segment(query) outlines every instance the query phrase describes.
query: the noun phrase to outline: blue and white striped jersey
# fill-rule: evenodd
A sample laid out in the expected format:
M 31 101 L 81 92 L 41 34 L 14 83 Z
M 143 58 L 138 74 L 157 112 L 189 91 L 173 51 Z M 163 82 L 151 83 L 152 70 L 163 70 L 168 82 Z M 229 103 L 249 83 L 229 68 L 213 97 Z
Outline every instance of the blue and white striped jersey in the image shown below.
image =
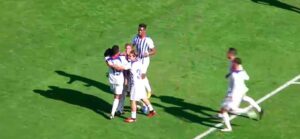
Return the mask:
M 150 49 L 153 49 L 155 47 L 154 44 L 153 40 L 149 37 L 148 36 L 143 38 L 140 38 L 137 34 L 132 41 L 133 47 L 134 45 L 137 51 L 138 55 L 138 56 L 140 59 L 147 58 L 149 57 L 144 57 L 144 54 L 148 53 L 146 54 L 148 54 Z

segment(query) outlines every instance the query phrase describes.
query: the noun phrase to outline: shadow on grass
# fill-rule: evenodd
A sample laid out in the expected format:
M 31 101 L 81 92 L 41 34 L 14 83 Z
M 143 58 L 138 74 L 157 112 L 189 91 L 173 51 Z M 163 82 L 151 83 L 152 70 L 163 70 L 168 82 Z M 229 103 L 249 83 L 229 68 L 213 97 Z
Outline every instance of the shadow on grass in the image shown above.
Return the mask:
M 68 82 L 66 83 L 71 84 L 76 81 L 80 81 L 86 84 L 84 85 L 88 87 L 93 86 L 107 93 L 112 94 L 110 90 L 110 87 L 107 85 L 103 83 L 90 79 L 88 79 L 88 78 L 77 75 L 66 73 L 67 72 L 56 70 L 58 71 L 54 71 L 58 74 L 62 76 L 64 76 L 70 78 Z
M 215 113 L 219 112 L 208 107 L 197 105 L 185 102 L 184 101 L 184 100 L 179 98 L 168 96 L 153 96 L 153 98 L 157 98 L 161 100 L 162 102 L 172 104 L 177 106 L 171 107 L 167 107 L 157 103 L 151 103 L 155 106 L 163 108 L 167 113 L 169 113 L 182 120 L 188 122 L 198 123 L 209 127 L 215 127 L 215 124 L 220 123 L 220 120 L 211 117 L 216 114 L 214 114 L 212 115 L 207 112 L 211 112 Z M 190 110 L 200 114 L 193 114 L 186 111 L 189 110 Z
M 71 104 L 76 105 L 90 109 L 108 119 L 109 117 L 105 114 L 110 112 L 111 105 L 102 99 L 95 96 L 83 93 L 82 92 L 70 89 L 55 87 L 57 86 L 49 86 L 49 89 L 47 90 L 40 90 L 36 89 L 32 91 L 43 96 L 49 98 L 66 102 Z
M 268 5 L 273 6 L 287 10 L 294 11 L 292 12 L 300 13 L 300 8 L 294 6 L 281 2 L 278 0 L 251 0 L 256 3 Z

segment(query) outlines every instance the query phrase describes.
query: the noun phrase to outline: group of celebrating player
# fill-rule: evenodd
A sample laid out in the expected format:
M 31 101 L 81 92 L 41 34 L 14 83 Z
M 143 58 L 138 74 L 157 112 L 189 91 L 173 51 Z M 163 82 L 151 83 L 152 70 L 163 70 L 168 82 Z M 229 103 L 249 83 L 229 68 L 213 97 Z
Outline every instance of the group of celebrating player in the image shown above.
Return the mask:
M 111 112 L 110 119 L 113 119 L 116 114 L 120 114 L 120 115 L 124 113 L 124 104 L 127 91 L 130 92 L 131 108 L 131 117 L 125 119 L 125 122 L 131 123 L 136 121 L 137 102 L 140 102 L 143 106 L 149 110 L 148 117 L 153 117 L 156 113 L 153 108 L 149 100 L 151 93 L 151 88 L 148 79 L 146 75 L 147 70 L 150 63 L 150 56 L 155 55 L 156 49 L 153 42 L 151 38 L 146 35 L 146 31 L 147 25 L 142 23 L 138 27 L 138 34 L 134 38 L 131 44 L 129 43 L 125 44 L 125 52 L 121 53 L 118 45 L 114 45 L 113 47 L 106 50 L 104 54 L 106 63 L 109 68 L 109 72 L 108 76 L 111 89 L 114 93 L 114 99 Z
M 137 101 L 143 104 L 145 108 L 149 109 L 148 117 L 152 117 L 156 114 L 149 100 L 151 93 L 151 88 L 148 80 L 146 74 L 150 61 L 150 56 L 155 55 L 156 51 L 154 44 L 151 38 L 146 35 L 146 24 L 139 24 L 138 29 L 138 34 L 134 38 L 131 44 L 125 44 L 125 53 L 120 53 L 119 46 L 115 45 L 111 48 L 108 48 L 104 54 L 106 63 L 109 68 L 109 80 L 111 89 L 115 94 L 110 117 L 112 120 L 116 114 L 124 114 L 124 102 L 127 92 L 130 92 L 131 108 L 131 117 L 125 119 L 125 122 L 136 122 Z M 227 57 L 230 61 L 229 72 L 225 77 L 228 78 L 229 84 L 228 89 L 220 110 L 217 116 L 223 119 L 226 127 L 221 131 L 228 132 L 233 131 L 230 122 L 229 114 L 234 114 L 238 115 L 247 113 L 250 110 L 247 108 L 240 108 L 240 103 L 243 101 L 248 102 L 259 114 L 260 120 L 264 112 L 257 103 L 250 97 L 245 94 L 249 91 L 244 81 L 249 80 L 249 76 L 242 66 L 242 60 L 236 56 L 238 51 L 234 48 L 229 48 L 227 52 Z

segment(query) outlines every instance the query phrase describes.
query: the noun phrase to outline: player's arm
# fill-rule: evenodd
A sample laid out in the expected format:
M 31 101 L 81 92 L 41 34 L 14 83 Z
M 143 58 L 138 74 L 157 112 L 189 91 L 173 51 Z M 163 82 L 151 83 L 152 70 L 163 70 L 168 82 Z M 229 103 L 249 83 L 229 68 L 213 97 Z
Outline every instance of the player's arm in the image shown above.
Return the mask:
M 156 48 L 152 48 L 152 50 L 151 48 L 148 54 L 148 56 L 151 56 L 156 54 Z
M 128 63 L 126 63 L 122 65 L 112 65 L 111 67 L 115 69 L 116 70 L 120 71 L 125 70 L 127 70 L 131 68 L 131 65 L 128 61 Z
M 105 62 L 108 67 L 110 67 L 114 64 L 110 61 L 110 57 L 106 56 L 108 57 L 105 57 Z
M 246 71 L 244 71 L 242 75 L 244 80 L 249 80 L 250 78 Z
M 149 46 L 149 53 L 144 54 L 145 57 L 152 56 L 156 54 L 156 48 L 155 48 L 153 40 L 149 38 L 147 41 Z
M 121 70 L 121 67 L 112 63 L 109 59 L 104 62 L 108 65 L 107 66 L 116 70 Z

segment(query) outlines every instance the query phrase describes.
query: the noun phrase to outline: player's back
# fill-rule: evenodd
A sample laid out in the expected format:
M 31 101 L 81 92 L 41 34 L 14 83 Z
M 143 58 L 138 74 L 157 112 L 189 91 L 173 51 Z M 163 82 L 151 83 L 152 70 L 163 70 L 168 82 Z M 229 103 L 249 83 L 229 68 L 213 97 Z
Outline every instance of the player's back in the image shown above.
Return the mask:
M 141 78 L 142 72 L 141 73 L 142 69 L 141 71 L 142 64 L 140 60 L 136 60 L 138 61 L 132 61 L 131 63 L 130 74 L 132 82 L 134 85 L 141 83 L 142 83 L 142 76 Z
M 249 80 L 249 77 L 246 71 L 244 70 L 238 70 L 240 71 L 235 71 L 231 73 L 230 80 L 231 87 L 233 92 L 236 91 L 248 91 L 248 89 L 245 83 L 246 80 Z
M 110 83 L 115 84 L 123 84 L 124 80 L 124 76 L 122 71 L 118 70 L 115 69 L 110 67 L 109 70 L 109 79 Z M 114 65 L 121 66 L 123 66 L 127 64 L 127 61 L 125 57 L 123 56 L 118 56 L 116 57 L 112 57 L 109 59 L 107 61 Z

